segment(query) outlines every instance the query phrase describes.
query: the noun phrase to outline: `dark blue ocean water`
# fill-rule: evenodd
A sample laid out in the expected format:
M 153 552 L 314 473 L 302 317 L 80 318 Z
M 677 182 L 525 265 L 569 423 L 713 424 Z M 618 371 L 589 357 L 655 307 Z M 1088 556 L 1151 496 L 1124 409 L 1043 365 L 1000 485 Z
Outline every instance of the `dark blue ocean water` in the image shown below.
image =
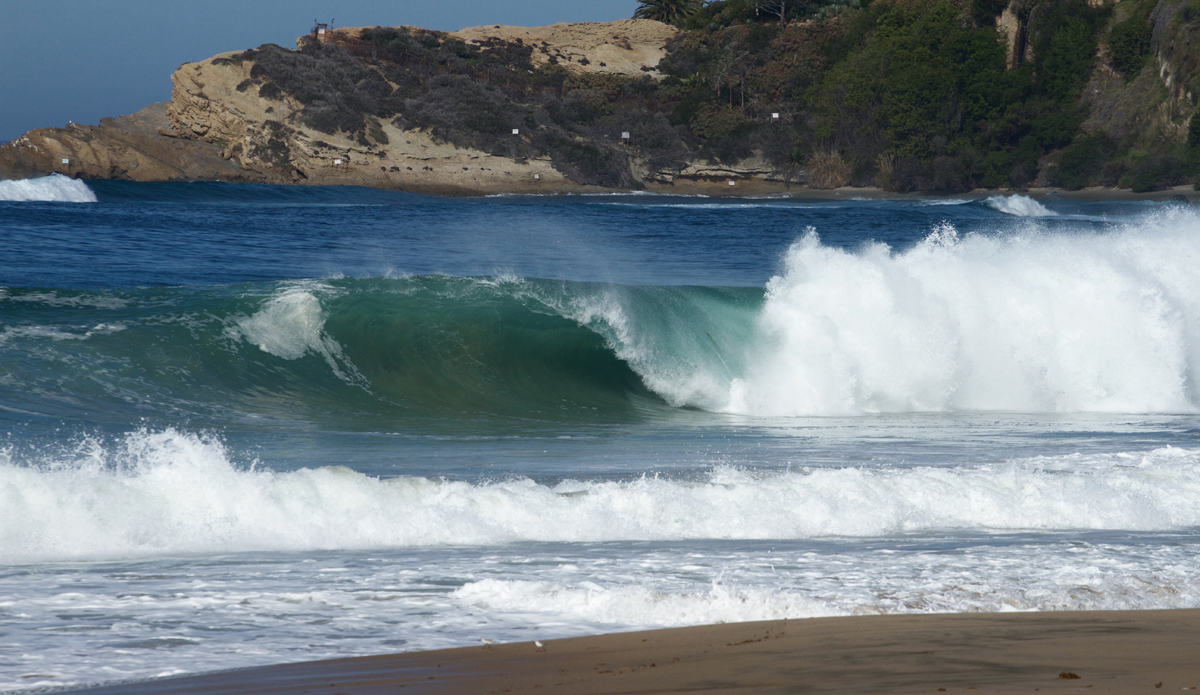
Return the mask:
M 144 184 L 98 180 L 88 184 L 99 201 L 85 210 L 56 203 L 2 203 L 5 235 L 0 255 L 0 278 L 10 286 L 54 288 L 124 288 L 150 286 L 219 285 L 287 279 L 439 274 L 481 276 L 509 273 L 524 277 L 639 284 L 761 286 L 779 269 L 783 252 L 811 225 L 827 246 L 850 249 L 875 241 L 903 250 L 927 236 L 935 224 L 950 219 L 962 232 L 993 231 L 1013 220 L 982 201 L 947 206 L 928 202 L 712 199 L 631 195 L 449 199 L 362 188 L 296 188 L 220 183 Z M 1060 216 L 1121 216 L 1145 210 L 1146 204 L 1055 202 Z M 1066 225 L 1099 228 L 1099 219 L 1064 221 Z
M 49 180 L 0 183 L 0 617 L 0 691 L 305 659 L 707 622 L 874 612 L 1152 608 L 1200 605 L 1196 532 L 1200 522 L 1200 283 L 1190 254 L 1200 253 L 1200 215 L 1167 203 L 1088 203 L 1005 195 L 976 200 L 721 199 L 639 195 L 446 199 L 366 189 Z

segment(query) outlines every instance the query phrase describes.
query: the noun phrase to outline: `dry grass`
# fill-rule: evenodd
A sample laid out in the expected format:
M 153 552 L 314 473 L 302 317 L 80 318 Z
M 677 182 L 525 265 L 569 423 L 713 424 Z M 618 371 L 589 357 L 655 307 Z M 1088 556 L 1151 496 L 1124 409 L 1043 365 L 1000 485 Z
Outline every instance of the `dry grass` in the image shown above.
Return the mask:
M 895 167 L 895 154 L 884 153 L 877 156 L 876 161 L 876 172 L 873 178 L 873 182 L 876 187 L 882 189 L 890 189 L 891 180 Z
M 807 161 L 808 186 L 819 189 L 835 189 L 846 185 L 850 182 L 851 169 L 838 152 L 831 150 L 816 151 Z

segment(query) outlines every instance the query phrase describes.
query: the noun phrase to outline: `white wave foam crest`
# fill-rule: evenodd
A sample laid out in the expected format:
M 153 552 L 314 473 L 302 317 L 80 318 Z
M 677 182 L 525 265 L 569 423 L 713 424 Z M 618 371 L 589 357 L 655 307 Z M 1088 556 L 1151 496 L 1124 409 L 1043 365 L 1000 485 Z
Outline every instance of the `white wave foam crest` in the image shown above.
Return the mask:
M 1034 459 L 983 468 L 823 469 L 760 474 L 732 469 L 714 469 L 705 480 L 688 481 L 646 477 L 627 481 L 565 481 L 552 486 L 524 479 L 477 483 L 409 477 L 381 480 L 338 467 L 279 472 L 235 467 L 219 439 L 171 430 L 132 433 L 116 444 L 88 443 L 69 455 L 44 456 L 36 461 L 16 461 L 11 450 L 0 454 L 0 563 L 268 550 L 362 549 L 510 543 L 524 541 L 590 542 L 615 540 L 776 539 L 841 536 L 874 536 L 941 529 L 1104 529 L 1171 530 L 1200 526 L 1200 451 L 1165 448 L 1147 453 Z
M 589 581 L 572 584 L 538 581 L 486 579 L 466 584 L 454 592 L 454 597 L 465 604 L 493 613 L 528 614 L 551 616 L 556 620 L 571 623 L 608 624 L 626 627 L 657 627 L 832 616 L 842 613 L 827 604 L 801 595 L 797 592 L 758 586 L 737 586 L 714 582 L 707 589 L 690 591 L 661 591 L 642 585 L 601 586 Z
M 1001 237 L 972 235 L 960 239 L 952 226 L 944 225 L 908 252 L 895 253 L 880 243 L 854 252 L 823 246 L 812 229 L 786 253 L 784 273 L 770 280 L 756 336 L 749 341 L 745 372 L 732 382 L 724 411 L 761 415 L 813 415 L 924 411 L 991 410 L 1030 412 L 1194 412 L 1200 402 L 1200 381 L 1193 376 L 1200 367 L 1200 273 L 1194 272 L 1194 258 L 1200 258 L 1200 218 L 1185 211 L 1171 211 L 1105 234 L 1025 232 Z
M 1014 195 L 1010 196 L 993 196 L 986 199 L 985 203 L 990 207 L 1002 213 L 1022 217 L 1034 217 L 1053 216 L 1057 214 L 1030 197 L 1022 195 Z
M 14 202 L 97 202 L 96 196 L 84 182 L 58 174 L 33 179 L 0 181 L 0 201 Z
M 344 354 L 341 345 L 324 332 L 326 315 L 315 292 L 333 290 L 327 285 L 310 281 L 303 281 L 285 286 L 274 296 L 265 302 L 259 311 L 248 317 L 236 319 L 237 330 L 245 340 L 255 345 L 264 352 L 288 360 L 297 360 L 309 353 L 321 356 L 339 378 L 349 383 L 367 387 L 368 382 Z

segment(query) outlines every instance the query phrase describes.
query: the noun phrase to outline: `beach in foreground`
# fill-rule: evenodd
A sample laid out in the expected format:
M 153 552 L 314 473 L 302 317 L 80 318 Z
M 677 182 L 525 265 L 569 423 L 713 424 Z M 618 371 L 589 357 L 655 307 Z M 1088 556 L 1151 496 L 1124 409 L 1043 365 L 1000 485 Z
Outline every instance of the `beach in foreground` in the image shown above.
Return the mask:
M 541 649 L 529 642 L 282 665 L 89 689 L 90 694 L 289 693 L 338 693 L 346 695 L 385 693 L 684 693 L 887 693 L 962 692 L 983 693 L 1180 691 L 1200 687 L 1200 609 L 1169 610 L 865 616 L 740 623 L 614 634 L 550 641 Z

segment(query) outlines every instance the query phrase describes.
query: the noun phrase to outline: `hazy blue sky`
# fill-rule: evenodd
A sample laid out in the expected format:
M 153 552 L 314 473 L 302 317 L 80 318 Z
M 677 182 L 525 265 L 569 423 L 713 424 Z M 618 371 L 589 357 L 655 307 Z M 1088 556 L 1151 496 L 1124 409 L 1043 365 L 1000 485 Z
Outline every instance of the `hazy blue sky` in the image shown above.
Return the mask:
M 0 0 L 3 38 L 0 42 L 0 142 L 6 142 L 32 128 L 64 125 L 69 121 L 94 125 L 104 116 L 127 114 L 171 96 L 170 74 L 182 63 L 201 60 L 221 52 L 256 47 L 266 42 L 292 48 L 296 37 L 310 30 L 315 19 L 336 19 L 335 26 L 412 25 L 447 31 L 482 24 L 537 25 L 569 21 L 607 21 L 631 17 L 637 0 L 601 0 L 589 3 L 546 0 L 178 0 Z

